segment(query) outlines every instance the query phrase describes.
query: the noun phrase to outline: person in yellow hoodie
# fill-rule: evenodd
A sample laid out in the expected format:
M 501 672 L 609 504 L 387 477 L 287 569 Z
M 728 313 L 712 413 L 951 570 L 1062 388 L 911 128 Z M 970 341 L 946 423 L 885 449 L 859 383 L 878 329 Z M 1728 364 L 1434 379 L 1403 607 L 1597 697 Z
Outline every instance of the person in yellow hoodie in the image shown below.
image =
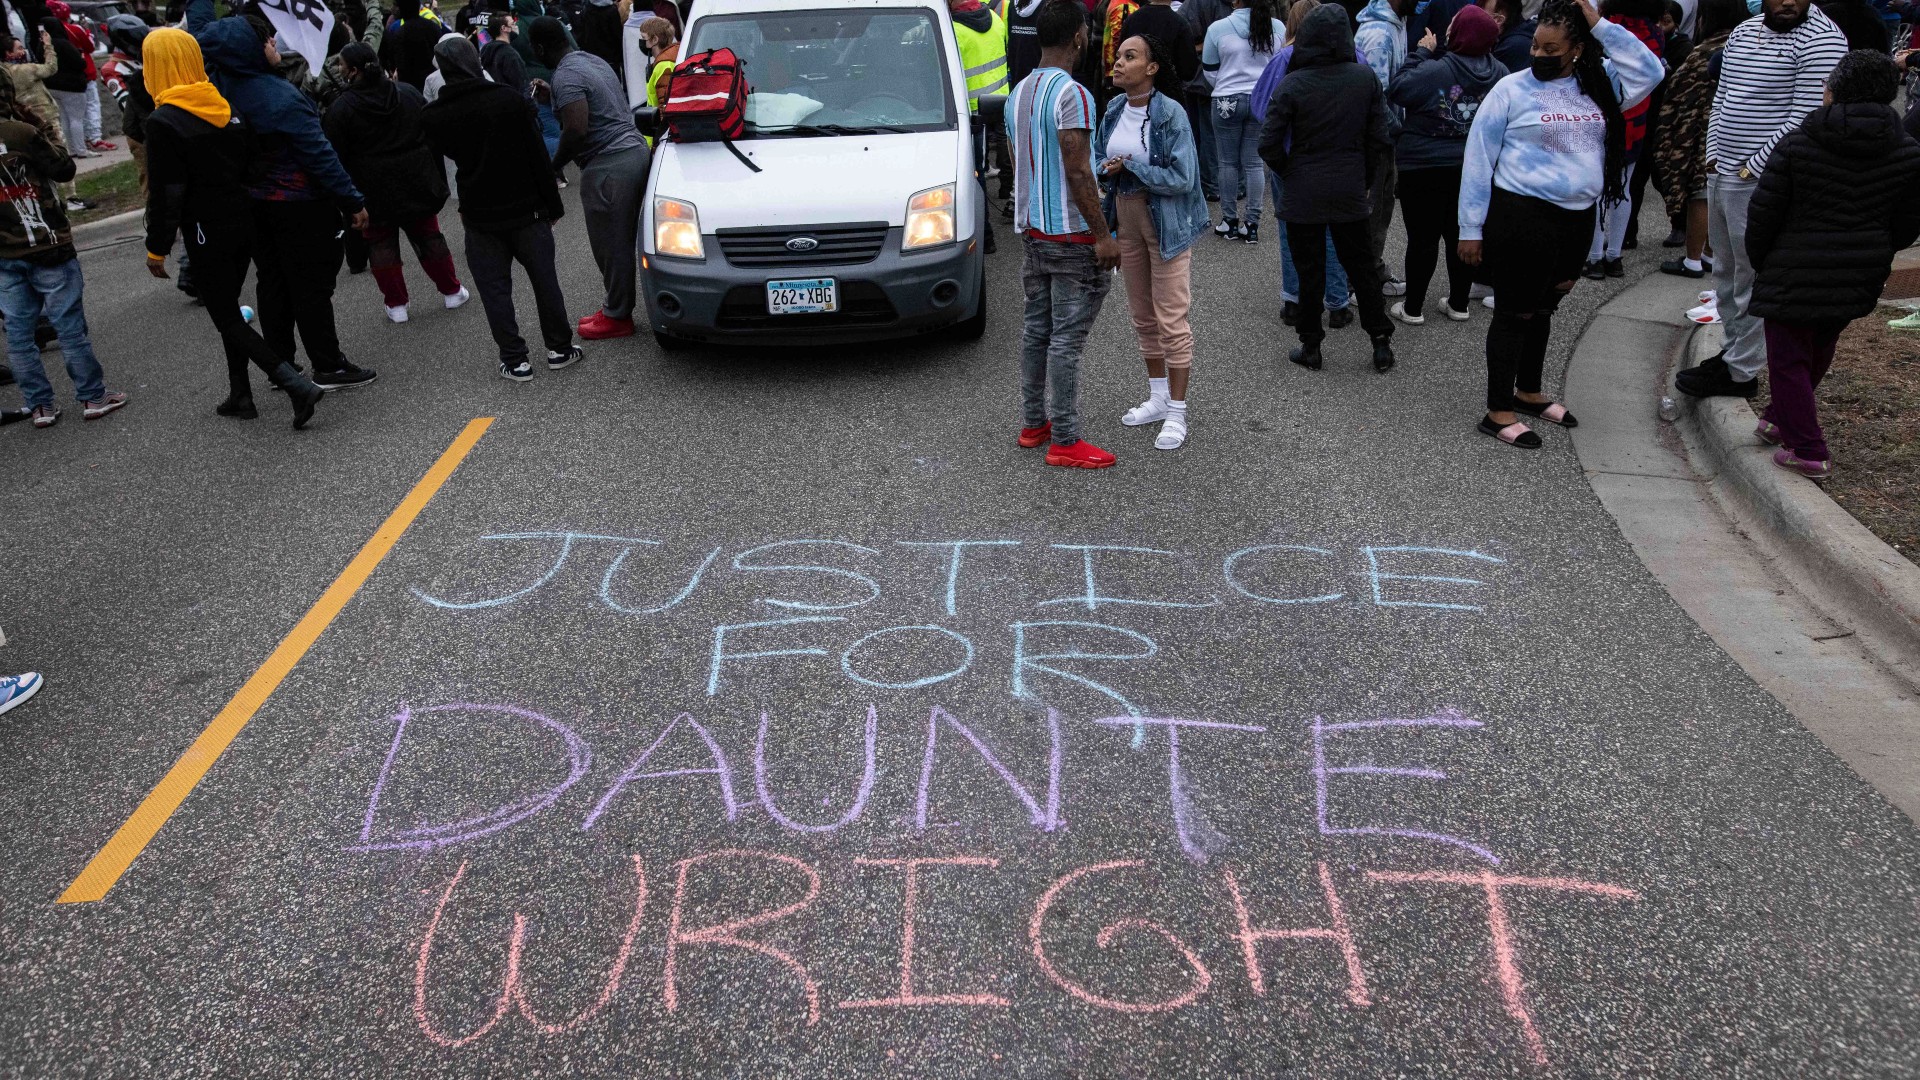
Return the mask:
M 261 369 L 273 385 L 286 391 L 293 406 L 295 428 L 305 427 L 322 395 L 321 389 L 254 330 L 240 308 L 239 297 L 255 243 L 253 217 L 243 180 L 248 171 L 250 147 L 247 129 L 206 75 L 200 45 L 189 33 L 171 28 L 152 31 L 144 41 L 145 80 L 156 106 L 146 123 L 149 190 L 146 224 L 146 263 L 154 277 L 166 279 L 166 260 L 177 235 L 184 238 L 197 291 L 222 339 L 231 391 L 215 412 L 238 420 L 258 417 L 247 372 L 249 362 Z

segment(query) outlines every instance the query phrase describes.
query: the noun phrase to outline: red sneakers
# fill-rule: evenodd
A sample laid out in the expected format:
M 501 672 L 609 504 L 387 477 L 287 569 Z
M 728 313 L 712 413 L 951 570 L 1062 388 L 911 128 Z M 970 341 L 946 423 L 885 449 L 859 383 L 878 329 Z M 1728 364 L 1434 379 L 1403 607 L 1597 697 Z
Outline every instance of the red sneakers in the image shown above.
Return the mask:
M 1048 441 L 1051 434 L 1051 424 L 1048 422 L 1038 427 L 1022 428 L 1018 438 L 1019 446 L 1025 448 L 1035 448 Z
M 581 337 L 590 340 L 598 340 L 632 336 L 636 330 L 632 319 L 613 319 L 598 311 L 581 319 L 577 322 L 577 329 Z
M 1064 445 L 1056 443 L 1049 447 L 1045 460 L 1047 465 L 1093 469 L 1105 468 L 1114 465 L 1116 461 L 1115 455 L 1103 450 L 1084 440 L 1078 440 L 1073 443 Z

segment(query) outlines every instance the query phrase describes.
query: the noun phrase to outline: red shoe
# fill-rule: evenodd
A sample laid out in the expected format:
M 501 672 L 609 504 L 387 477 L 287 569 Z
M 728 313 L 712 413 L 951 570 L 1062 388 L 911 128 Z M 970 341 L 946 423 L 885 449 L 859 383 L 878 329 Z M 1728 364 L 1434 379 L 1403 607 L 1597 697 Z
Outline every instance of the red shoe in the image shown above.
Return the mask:
M 110 152 L 118 149 L 117 144 L 102 139 L 93 141 L 89 145 L 90 148 L 97 152 Z
M 1017 443 L 1024 448 L 1035 448 L 1048 441 L 1051 434 L 1051 424 L 1048 422 L 1038 427 L 1021 428 Z
M 616 319 L 608 317 L 601 311 L 578 320 L 577 329 L 581 337 L 590 340 L 598 340 L 632 336 L 636 330 L 632 319 Z
M 1056 443 L 1049 447 L 1045 460 L 1047 465 L 1093 469 L 1105 468 L 1114 465 L 1117 459 L 1113 454 L 1103 450 L 1084 440 L 1079 440 L 1073 443 L 1064 445 Z

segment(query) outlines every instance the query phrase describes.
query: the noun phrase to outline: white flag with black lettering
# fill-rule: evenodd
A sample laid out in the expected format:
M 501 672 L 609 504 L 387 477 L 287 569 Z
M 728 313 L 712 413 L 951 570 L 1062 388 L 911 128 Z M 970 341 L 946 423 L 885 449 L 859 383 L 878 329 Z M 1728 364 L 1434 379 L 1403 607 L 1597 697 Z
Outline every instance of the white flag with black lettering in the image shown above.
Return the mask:
M 260 5 L 275 29 L 279 49 L 284 52 L 296 52 L 306 59 L 310 68 L 317 72 L 327 57 L 327 48 L 335 22 L 335 16 L 324 0 L 260 0 Z

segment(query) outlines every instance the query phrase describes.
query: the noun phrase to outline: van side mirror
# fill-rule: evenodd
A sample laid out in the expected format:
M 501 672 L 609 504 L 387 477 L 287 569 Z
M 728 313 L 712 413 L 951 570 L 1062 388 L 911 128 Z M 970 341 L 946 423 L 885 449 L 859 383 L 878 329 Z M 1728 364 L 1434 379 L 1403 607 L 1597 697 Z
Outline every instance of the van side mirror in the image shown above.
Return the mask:
M 665 126 L 658 107 L 641 105 L 633 108 L 632 115 L 635 128 L 642 134 L 653 139 L 658 139 L 663 132 Z

